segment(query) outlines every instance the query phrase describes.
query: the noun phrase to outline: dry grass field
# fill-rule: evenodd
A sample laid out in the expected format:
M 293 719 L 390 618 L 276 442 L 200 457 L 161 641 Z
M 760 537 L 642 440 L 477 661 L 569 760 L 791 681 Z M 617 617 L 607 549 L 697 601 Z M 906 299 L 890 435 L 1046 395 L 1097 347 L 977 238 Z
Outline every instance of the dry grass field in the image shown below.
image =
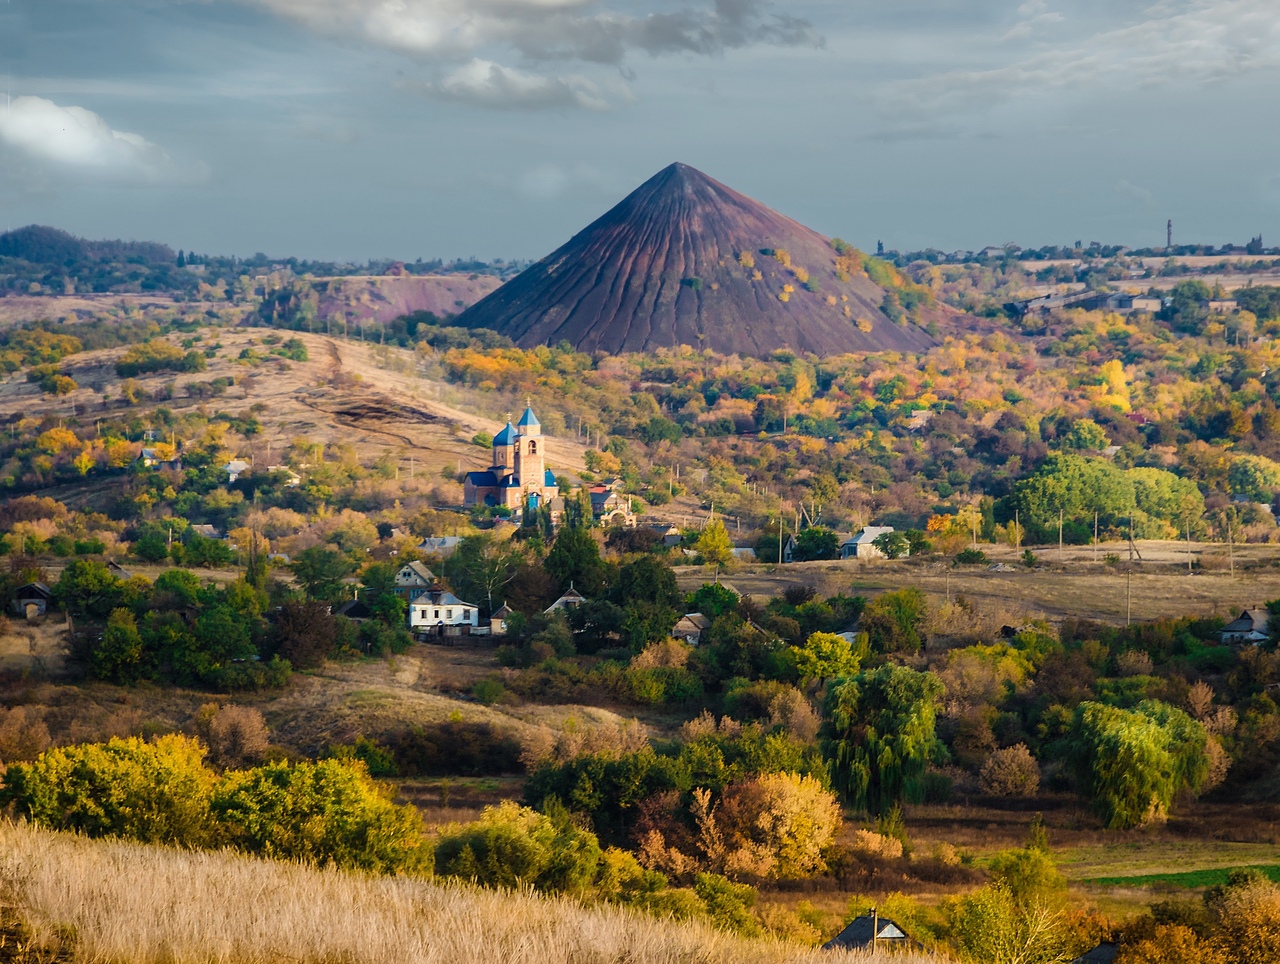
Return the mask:
M 1280 596 L 1280 546 L 1271 544 L 1234 546 L 1235 575 L 1230 574 L 1226 544 L 1195 543 L 1139 541 L 1136 547 L 1143 557 L 1129 568 L 1127 543 L 1100 544 L 1095 562 L 1093 547 L 1066 547 L 1060 559 L 1057 547 L 1036 547 L 1037 567 L 1025 568 L 1012 547 L 982 545 L 990 561 L 987 565 L 953 567 L 950 559 L 925 557 L 890 562 L 847 560 L 799 563 L 782 566 L 763 564 L 736 567 L 720 576 L 744 595 L 773 596 L 789 584 L 812 584 L 822 596 L 842 592 L 869 595 L 910 585 L 923 589 L 935 604 L 962 596 L 976 603 L 1006 611 L 1010 620 L 1081 618 L 1124 624 L 1127 614 L 1135 621 L 1191 615 L 1234 616 L 1244 606 L 1256 606 Z M 688 591 L 713 577 L 707 568 L 687 566 L 677 570 L 680 586 Z M 1185 568 L 1189 550 L 1195 569 L 1191 576 Z M 1121 557 L 1115 566 L 1103 562 L 1108 554 Z M 1002 565 L 1011 569 L 992 570 L 991 565 Z
M 0 900 L 46 951 L 35 958 L 142 964 L 263 964 L 285 961 L 366 964 L 684 964 L 803 964 L 841 960 L 919 964 L 930 957 L 850 955 L 809 950 L 783 942 L 742 940 L 704 926 L 666 921 L 609 907 L 584 907 L 574 902 L 399 878 L 377 879 L 221 853 L 196 853 L 122 842 L 89 840 L 0 822 Z

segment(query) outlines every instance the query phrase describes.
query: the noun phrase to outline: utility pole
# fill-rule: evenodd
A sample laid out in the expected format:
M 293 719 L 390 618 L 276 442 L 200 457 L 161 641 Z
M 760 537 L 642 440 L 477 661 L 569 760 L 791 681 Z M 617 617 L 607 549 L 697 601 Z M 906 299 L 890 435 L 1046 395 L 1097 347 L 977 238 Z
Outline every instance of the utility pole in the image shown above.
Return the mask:
M 779 535 L 778 558 L 778 564 L 782 565 L 783 549 L 783 529 L 784 525 L 782 503 L 780 499 L 779 522 Z
M 1189 516 L 1186 521 L 1187 556 L 1188 575 L 1192 575 L 1192 556 L 1190 532 Z
M 1059 520 L 1059 561 L 1061 562 L 1063 558 L 1063 509 L 1060 507 Z
M 1020 551 L 1022 533 L 1019 520 L 1019 510 L 1015 507 L 1015 551 Z
M 1126 627 L 1131 626 L 1131 574 L 1132 572 L 1131 565 L 1126 571 Z
M 1098 535 L 1098 513 L 1095 509 L 1095 519 L 1093 539 L 1093 561 L 1097 563 Z

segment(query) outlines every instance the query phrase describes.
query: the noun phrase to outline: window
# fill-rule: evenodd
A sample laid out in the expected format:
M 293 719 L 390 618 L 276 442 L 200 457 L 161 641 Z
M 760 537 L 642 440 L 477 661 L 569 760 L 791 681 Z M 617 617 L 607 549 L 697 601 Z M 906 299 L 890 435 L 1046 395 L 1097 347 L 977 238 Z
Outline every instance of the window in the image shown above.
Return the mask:
M 536 441 L 530 441 L 529 446 L 529 450 L 531 454 L 537 454 L 537 445 Z
M 446 619 L 453 619 L 453 609 L 446 609 Z
M 436 609 L 433 614 L 433 618 L 437 618 L 437 620 L 440 616 L 440 610 Z

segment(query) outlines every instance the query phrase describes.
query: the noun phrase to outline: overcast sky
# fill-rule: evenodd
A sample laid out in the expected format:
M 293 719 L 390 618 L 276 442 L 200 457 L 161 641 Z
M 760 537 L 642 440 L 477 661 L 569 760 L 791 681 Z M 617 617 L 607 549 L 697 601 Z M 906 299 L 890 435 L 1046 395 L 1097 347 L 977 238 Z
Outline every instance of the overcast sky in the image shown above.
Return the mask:
M 681 0 L 0 0 L 0 75 L 7 77 L 9 102 L 0 102 L 0 229 L 44 222 L 87 236 L 156 240 L 197 251 L 325 258 L 540 258 L 663 166 L 681 160 L 825 233 L 865 246 L 971 248 L 1012 241 L 1027 245 L 1093 240 L 1141 245 L 1163 244 L 1165 218 L 1175 221 L 1175 241 L 1242 242 L 1261 231 L 1267 244 L 1280 244 L 1280 13 L 1274 0 Z

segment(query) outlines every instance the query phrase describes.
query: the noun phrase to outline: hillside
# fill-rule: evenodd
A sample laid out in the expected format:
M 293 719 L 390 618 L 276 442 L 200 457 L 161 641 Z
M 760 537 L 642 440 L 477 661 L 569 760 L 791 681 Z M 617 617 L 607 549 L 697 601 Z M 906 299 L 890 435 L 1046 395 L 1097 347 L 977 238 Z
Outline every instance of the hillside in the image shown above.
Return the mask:
M 631 352 L 683 345 L 757 357 L 784 348 L 822 355 L 864 351 L 928 349 L 933 340 L 916 325 L 893 323 L 881 310 L 886 292 L 861 270 L 861 259 L 849 248 L 841 256 L 830 240 L 683 164 L 664 169 L 564 245 L 464 313 L 458 324 L 496 330 L 525 347 L 567 341 L 581 351 Z
M 569 964 L 665 964 L 676 960 L 712 964 L 805 964 L 816 961 L 914 964 L 933 959 L 922 956 L 872 956 L 813 951 L 787 943 L 743 940 L 704 926 L 674 923 L 630 912 L 517 893 L 487 891 L 402 878 L 376 879 L 218 853 L 195 853 L 122 842 L 98 842 L 0 822 L 4 883 L 0 938 L 14 938 L 25 926 L 58 960 L 117 960 L 137 964 L 203 962 L 325 961 L 454 964 Z

